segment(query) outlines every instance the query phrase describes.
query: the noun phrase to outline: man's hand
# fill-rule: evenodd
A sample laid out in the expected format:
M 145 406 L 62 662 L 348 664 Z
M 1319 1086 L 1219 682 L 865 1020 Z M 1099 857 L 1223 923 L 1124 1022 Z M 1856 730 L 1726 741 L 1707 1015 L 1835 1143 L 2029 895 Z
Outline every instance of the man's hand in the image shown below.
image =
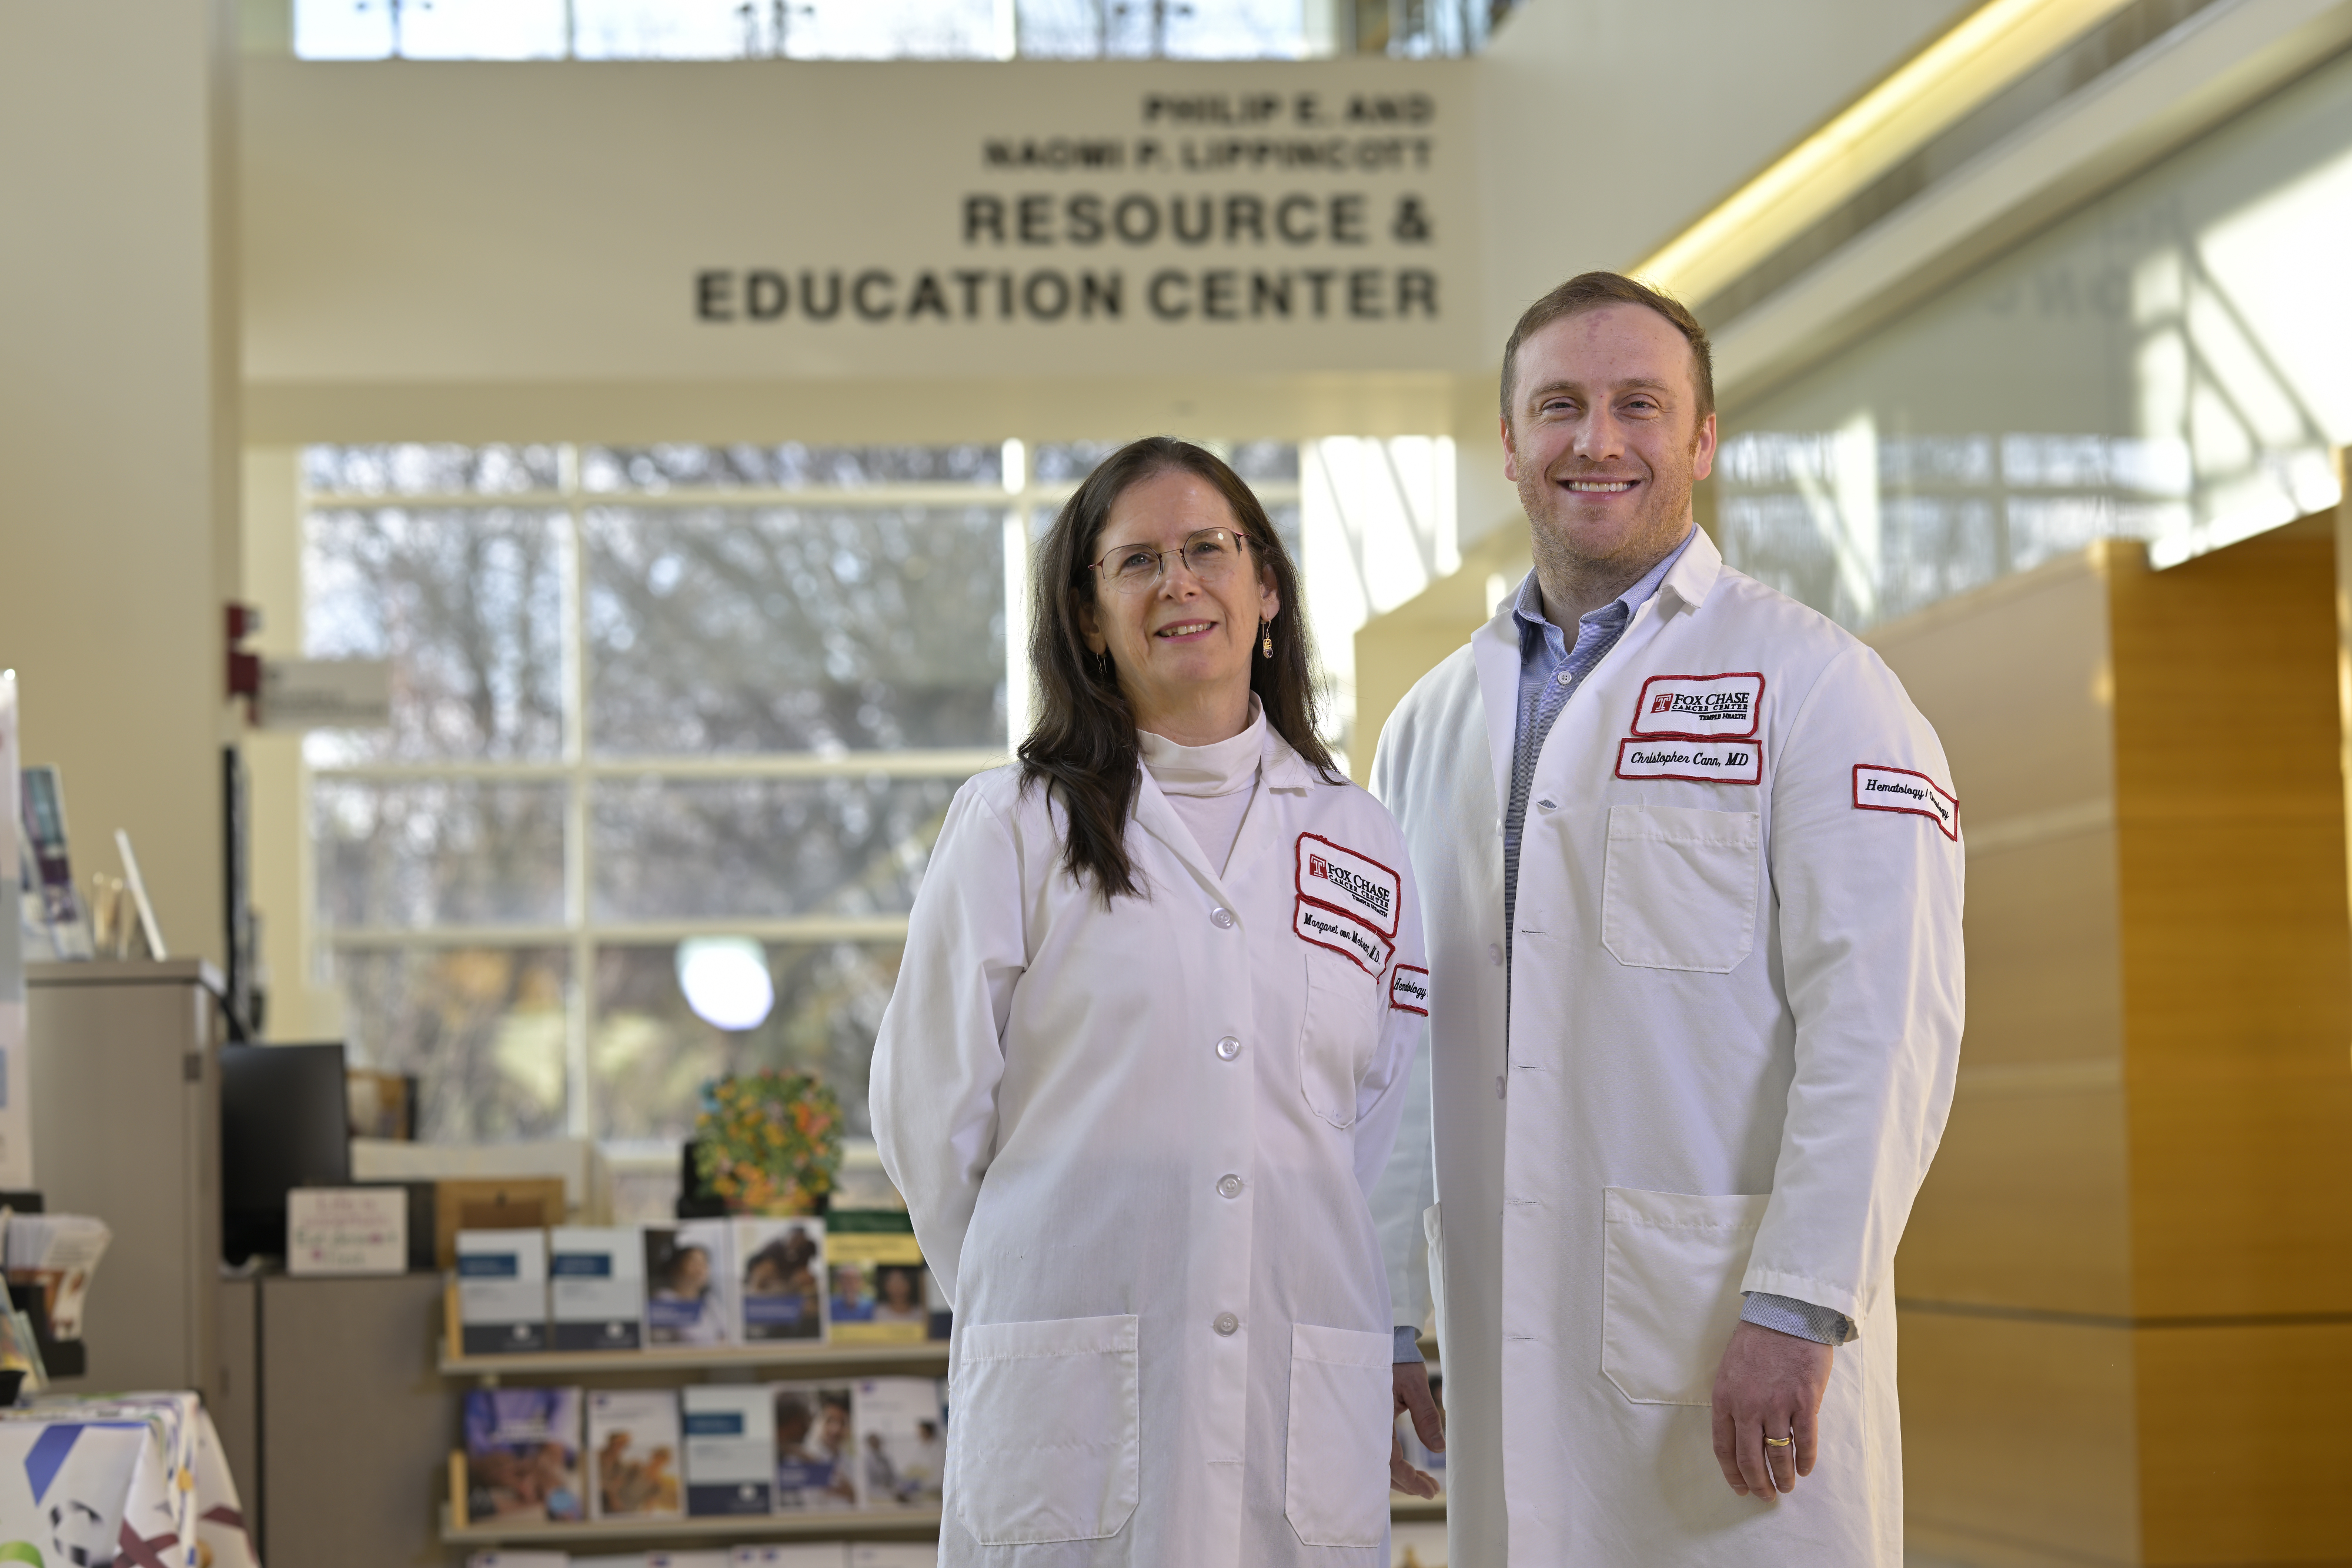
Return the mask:
M 1433 1452 L 1444 1451 L 1444 1416 L 1430 1385 L 1425 1362 L 1396 1363 L 1393 1368 L 1394 1414 L 1412 1414 L 1413 1429 L 1423 1445 Z M 1404 1458 L 1401 1437 L 1392 1437 L 1391 1469 L 1391 1490 L 1429 1500 L 1438 1496 L 1442 1487 L 1435 1478 L 1410 1465 Z
M 1737 1325 L 1719 1366 L 1713 1392 L 1713 1447 L 1727 1482 L 1737 1495 L 1766 1497 L 1794 1490 L 1796 1478 L 1811 1473 L 1818 1452 L 1817 1415 L 1827 1388 L 1835 1351 L 1830 1346 L 1743 1321 Z M 1767 1447 L 1762 1439 L 1792 1437 L 1794 1443 Z

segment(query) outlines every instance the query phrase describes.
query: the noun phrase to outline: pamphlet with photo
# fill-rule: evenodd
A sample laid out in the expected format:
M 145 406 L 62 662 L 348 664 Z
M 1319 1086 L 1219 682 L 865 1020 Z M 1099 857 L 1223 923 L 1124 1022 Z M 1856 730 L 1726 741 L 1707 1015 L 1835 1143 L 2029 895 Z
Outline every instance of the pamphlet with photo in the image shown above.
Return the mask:
M 588 1395 L 586 1441 L 592 1486 L 592 1520 L 682 1518 L 681 1436 L 677 1393 L 671 1389 L 651 1390 L 595 1390 Z
M 766 1385 L 773 1414 L 776 1458 L 776 1505 L 779 1511 L 855 1508 L 858 1502 L 854 1469 L 857 1446 L 854 1416 L 855 1392 L 851 1383 L 789 1382 Z
M 712 1346 L 735 1343 L 736 1315 L 731 1304 L 733 1276 L 730 1220 L 714 1219 L 646 1228 L 644 1231 L 646 1341 L 653 1345 Z
M 733 1221 L 733 1243 L 740 1268 L 739 1292 L 742 1316 L 741 1337 L 745 1343 L 804 1341 L 820 1343 L 824 1337 L 825 1225 L 823 1219 L 745 1218 Z
M 467 1515 L 469 1521 L 499 1523 L 579 1521 L 586 1517 L 581 1463 L 583 1395 L 577 1387 L 549 1388 L 476 1388 L 466 1392 L 463 1413 L 467 1473 Z

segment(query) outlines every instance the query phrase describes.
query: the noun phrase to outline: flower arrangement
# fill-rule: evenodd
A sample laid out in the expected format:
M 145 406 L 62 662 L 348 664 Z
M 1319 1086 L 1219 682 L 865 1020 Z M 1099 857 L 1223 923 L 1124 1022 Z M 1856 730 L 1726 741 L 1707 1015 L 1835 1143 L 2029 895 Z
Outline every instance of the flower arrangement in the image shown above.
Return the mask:
M 837 1094 L 813 1072 L 770 1069 L 724 1079 L 709 1085 L 694 1133 L 697 1170 L 710 1190 L 736 1213 L 772 1215 L 813 1214 L 830 1193 L 842 1159 L 843 1115 Z

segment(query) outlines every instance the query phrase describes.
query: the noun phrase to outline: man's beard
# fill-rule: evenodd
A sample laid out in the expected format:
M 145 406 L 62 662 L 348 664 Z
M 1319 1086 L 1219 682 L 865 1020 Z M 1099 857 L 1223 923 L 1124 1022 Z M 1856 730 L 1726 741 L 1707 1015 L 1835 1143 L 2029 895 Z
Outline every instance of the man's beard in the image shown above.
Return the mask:
M 1592 554 L 1580 545 L 1565 516 L 1576 504 L 1571 493 L 1562 492 L 1548 475 L 1523 478 L 1517 485 L 1523 509 L 1530 519 L 1533 552 L 1539 564 L 1549 557 L 1557 565 L 1579 570 L 1673 548 L 1689 514 L 1694 482 L 1689 465 L 1672 472 L 1649 471 L 1643 500 L 1633 522 L 1614 549 L 1604 554 Z

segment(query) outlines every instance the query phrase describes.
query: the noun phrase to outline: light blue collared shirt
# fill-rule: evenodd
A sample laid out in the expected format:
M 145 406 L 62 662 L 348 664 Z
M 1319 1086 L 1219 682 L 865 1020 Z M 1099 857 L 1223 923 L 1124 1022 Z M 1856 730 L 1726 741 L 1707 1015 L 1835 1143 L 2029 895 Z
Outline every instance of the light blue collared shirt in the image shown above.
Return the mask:
M 1590 673 L 1620 640 L 1641 605 L 1653 597 L 1696 536 L 1695 527 L 1669 554 L 1616 600 L 1579 618 L 1574 646 L 1569 645 L 1564 630 L 1546 616 L 1539 585 L 1531 570 L 1513 601 L 1521 653 L 1511 785 L 1503 824 L 1507 943 L 1515 928 L 1516 894 L 1522 833 L 1536 765 L 1550 727 Z M 1751 1291 L 1743 1305 L 1742 1320 L 1820 1343 L 1838 1345 L 1856 1336 L 1850 1320 L 1834 1310 L 1785 1296 Z M 1398 1348 L 1401 1360 L 1406 1346 L 1400 1330 Z
M 1650 599 L 1687 549 L 1696 531 L 1695 526 L 1678 545 L 1639 580 L 1612 601 L 1579 618 L 1575 645 L 1569 646 L 1563 629 L 1547 617 L 1536 574 L 1531 570 L 1515 596 L 1513 612 L 1518 632 L 1521 654 L 1511 787 L 1503 826 L 1507 944 L 1515 926 L 1516 891 L 1520 841 L 1535 768 L 1550 727 L 1588 674 L 1620 640 L 1639 607 Z

